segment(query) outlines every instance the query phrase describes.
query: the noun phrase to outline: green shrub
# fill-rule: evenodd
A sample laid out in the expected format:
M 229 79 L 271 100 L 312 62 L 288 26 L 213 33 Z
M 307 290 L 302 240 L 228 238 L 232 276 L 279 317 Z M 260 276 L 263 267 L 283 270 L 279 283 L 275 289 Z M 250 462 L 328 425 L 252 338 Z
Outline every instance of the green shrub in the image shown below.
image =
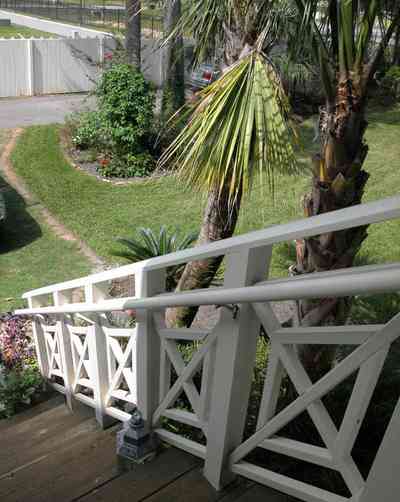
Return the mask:
M 382 81 L 382 85 L 384 89 L 384 91 L 389 93 L 392 97 L 399 98 L 400 96 L 400 66 L 395 65 L 390 68 L 386 73 Z
M 100 116 L 99 116 L 98 112 L 91 111 L 87 112 L 81 112 L 70 119 L 69 126 L 72 133 L 72 140 L 75 146 L 83 150 L 94 148 L 99 149 L 104 142 L 103 135 L 103 128 Z
M 15 368 L 6 370 L 0 363 L 0 419 L 10 417 L 25 407 L 31 405 L 34 400 L 43 390 L 43 380 L 38 369 L 36 361 L 32 359 L 30 362 L 26 362 L 23 367 Z
M 106 177 L 118 177 L 122 178 L 135 177 L 145 177 L 151 174 L 155 168 L 155 160 L 148 152 L 134 154 L 130 153 L 120 156 L 111 154 L 111 158 L 103 160 L 100 164 L 99 170 L 100 174 Z
M 123 63 L 112 64 L 103 74 L 96 91 L 99 107 L 99 113 L 103 129 L 107 138 L 111 143 L 113 151 L 119 155 L 136 154 L 149 147 L 148 138 L 153 135 L 152 131 L 154 120 L 153 112 L 155 100 L 155 95 L 151 84 L 147 82 L 142 74 L 129 64 Z
M 155 95 L 151 84 L 146 81 L 142 74 L 130 65 L 118 60 L 109 65 L 105 70 L 95 92 L 98 104 L 98 110 L 76 114 L 70 117 L 67 124 L 72 141 L 79 150 L 91 150 L 92 154 L 89 158 L 96 157 L 101 152 L 104 157 L 100 164 L 98 169 L 101 175 L 108 177 L 146 177 L 154 171 L 156 163 L 151 153 L 153 149 L 155 124 L 153 111 L 155 100 Z
M 43 389 L 43 381 L 38 368 L 34 353 L 33 342 L 31 337 L 28 333 L 28 321 L 19 317 L 5 315 L 1 317 L 0 322 L 0 419 L 9 417 L 16 413 L 31 403 L 40 394 Z

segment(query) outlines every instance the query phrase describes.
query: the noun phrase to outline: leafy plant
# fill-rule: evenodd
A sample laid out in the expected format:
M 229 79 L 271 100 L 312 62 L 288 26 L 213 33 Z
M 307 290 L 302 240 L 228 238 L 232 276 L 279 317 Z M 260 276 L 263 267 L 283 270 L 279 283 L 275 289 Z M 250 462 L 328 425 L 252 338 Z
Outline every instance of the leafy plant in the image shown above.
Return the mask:
M 0 419 L 11 416 L 24 406 L 31 404 L 33 397 L 43 390 L 43 381 L 39 371 L 34 355 L 34 349 L 32 341 L 27 332 L 27 323 L 24 319 L 13 316 L 7 316 L 0 325 Z
M 100 167 L 98 169 L 101 174 L 106 177 L 118 177 L 122 178 L 137 177 L 145 177 L 150 175 L 155 169 L 155 160 L 148 152 L 138 153 L 139 154 L 128 153 L 120 156 L 114 155 L 109 159 L 105 159 L 100 163 Z
M 24 367 L 7 370 L 0 365 L 0 418 L 7 418 L 15 414 L 22 408 L 31 404 L 35 396 L 43 390 L 43 381 L 38 369 L 36 361 L 32 360 L 25 363 Z
M 122 238 L 118 238 L 117 241 L 124 246 L 124 250 L 113 252 L 114 256 L 122 257 L 132 262 L 137 262 L 183 250 L 191 246 L 197 239 L 197 233 L 190 233 L 180 237 L 177 232 L 169 234 L 166 227 L 162 226 L 158 234 L 149 228 L 139 228 L 136 233 L 135 237 L 131 239 Z M 174 290 L 184 268 L 183 264 L 167 268 L 167 290 Z
M 104 131 L 114 150 L 119 154 L 132 154 L 141 152 L 148 147 L 147 140 L 148 136 L 152 134 L 152 129 L 154 117 L 153 113 L 155 96 L 151 85 L 138 70 L 126 63 L 118 63 L 112 65 L 104 72 L 96 90 L 99 106 L 99 114 Z
M 72 131 L 72 140 L 75 146 L 84 150 L 91 148 L 98 148 L 105 142 L 102 134 L 103 126 L 98 112 L 92 111 L 87 112 L 81 112 L 72 116 L 69 121 L 69 126 Z
M 400 98 L 400 66 L 394 65 L 387 72 L 384 77 L 382 81 L 382 85 L 385 91 L 390 93 L 390 95 L 396 98 Z

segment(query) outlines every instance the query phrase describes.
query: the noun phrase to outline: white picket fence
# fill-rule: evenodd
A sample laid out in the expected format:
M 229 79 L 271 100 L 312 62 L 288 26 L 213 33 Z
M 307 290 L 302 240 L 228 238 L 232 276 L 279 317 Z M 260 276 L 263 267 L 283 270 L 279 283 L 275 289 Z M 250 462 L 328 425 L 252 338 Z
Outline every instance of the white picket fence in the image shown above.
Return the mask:
M 56 389 L 65 394 L 71 410 L 79 402 L 94 408 L 97 419 L 104 427 L 111 416 L 122 421 L 129 418 L 132 406 L 137 405 L 146 420 L 164 441 L 204 459 L 204 475 L 217 490 L 230 482 L 235 475 L 241 475 L 308 502 L 396 502 L 400 491 L 400 401 L 395 410 L 368 477 L 364 479 L 351 454 L 391 344 L 400 337 L 400 312 L 387 325 L 370 325 L 303 328 L 282 328 L 270 307 L 270 301 L 377 294 L 400 291 L 400 263 L 367 266 L 276 280 L 266 280 L 273 246 L 282 242 L 400 218 L 400 197 L 395 197 L 255 232 L 26 293 L 29 307 L 16 312 L 33 316 L 35 341 L 42 373 Z M 258 447 L 340 472 L 351 496 L 347 498 L 268 470 L 249 461 L 246 456 Z M 221 255 L 225 256 L 226 264 L 223 287 L 180 293 L 165 293 L 166 268 L 174 265 Z M 256 432 L 246 440 L 243 436 L 261 324 L 271 340 L 266 376 Z M 299 358 L 297 346 L 306 345 L 351 345 L 356 348 L 319 381 L 312 383 Z M 222 306 L 219 321 L 213 330 L 185 329 L 168 329 L 165 324 L 165 310 L 170 307 L 216 305 Z M 356 374 L 355 384 L 341 425 L 337 428 L 321 399 L 352 374 Z M 324 441 L 324 448 L 279 436 L 279 431 L 306 410 Z M 205 443 L 193 441 L 162 428 L 163 417 L 203 430 Z M 276 407 L 282 378 L 288 374 L 299 396 L 284 409 L 277 412 Z M 115 328 L 107 313 L 131 310 L 136 310 L 136 325 L 128 329 Z M 129 278 L 134 297 L 109 299 L 110 280 Z M 194 354 L 189 362 L 182 357 L 177 344 L 183 340 L 193 344 Z M 176 403 L 183 391 L 192 410 L 179 409 Z M 170 378 L 174 368 L 176 379 Z

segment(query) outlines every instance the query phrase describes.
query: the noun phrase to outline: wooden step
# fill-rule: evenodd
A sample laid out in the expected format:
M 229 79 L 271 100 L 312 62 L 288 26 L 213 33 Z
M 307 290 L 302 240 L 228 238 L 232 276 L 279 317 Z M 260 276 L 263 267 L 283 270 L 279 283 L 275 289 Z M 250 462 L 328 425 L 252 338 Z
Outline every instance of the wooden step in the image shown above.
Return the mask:
M 69 442 L 72 438 L 84 436 L 98 429 L 97 423 L 92 417 L 91 419 L 77 414 L 72 414 L 63 403 L 33 416 L 29 419 L 18 421 L 15 426 L 9 425 L 1 434 L 0 463 L 0 476 L 19 467 L 62 447 L 64 444 Z
M 11 418 L 7 419 L 0 419 L 0 432 L 2 435 L 3 432 L 11 427 L 14 427 L 20 424 L 56 407 L 65 403 L 65 396 L 58 394 L 58 393 L 49 399 L 18 414 Z

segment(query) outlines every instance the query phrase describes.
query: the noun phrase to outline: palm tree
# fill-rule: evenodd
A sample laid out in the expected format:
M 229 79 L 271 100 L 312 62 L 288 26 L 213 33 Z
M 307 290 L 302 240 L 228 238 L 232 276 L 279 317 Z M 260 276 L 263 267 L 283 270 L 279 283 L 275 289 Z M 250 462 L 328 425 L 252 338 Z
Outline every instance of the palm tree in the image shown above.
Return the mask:
M 164 118 L 168 119 L 185 104 L 184 57 L 184 45 L 182 33 L 177 32 L 171 40 L 171 37 L 166 43 L 164 49 L 163 66 L 165 74 L 165 80 L 163 88 L 162 113 Z M 178 24 L 181 18 L 181 0 L 167 0 L 164 7 L 164 32 L 167 34 L 172 33 Z
M 400 21 L 400 4 L 396 5 L 394 14 L 385 32 L 376 38 L 381 40 L 375 48 L 373 43 L 378 27 L 387 25 L 386 13 L 382 1 L 370 0 L 363 10 L 359 10 L 359 0 L 331 0 L 326 4 L 313 0 L 295 0 L 301 19 L 295 41 L 305 40 L 319 66 L 325 98 L 325 105 L 320 119 L 324 124 L 320 142 L 320 152 L 312 158 L 313 171 L 311 192 L 305 196 L 303 201 L 305 216 L 311 216 L 355 205 L 361 202 L 369 175 L 363 167 L 369 150 L 364 136 L 367 128 L 366 111 L 369 86 L 374 77 L 380 61 Z M 293 274 L 301 274 L 351 267 L 359 250 L 368 233 L 368 228 L 364 226 L 341 232 L 334 232 L 297 242 L 297 263 L 292 269 Z M 325 299 L 321 301 L 304 301 L 299 303 L 299 323 L 305 326 L 343 322 L 349 314 L 350 299 Z M 302 354 L 306 367 L 320 371 L 323 366 L 328 367 L 332 360 L 331 353 L 318 349 L 308 349 Z
M 174 162 L 180 178 L 190 186 L 207 193 L 207 201 L 198 241 L 198 245 L 232 236 L 237 222 L 243 194 L 249 193 L 256 177 L 267 178 L 272 189 L 275 172 L 292 173 L 296 171 L 296 163 L 291 143 L 287 101 L 276 73 L 267 56 L 268 50 L 276 39 L 279 13 L 270 14 L 275 2 L 271 0 L 262 0 L 253 2 L 241 0 L 193 0 L 184 17 L 179 29 L 193 32 L 197 42 L 196 58 L 200 60 L 214 47 L 223 47 L 222 76 L 214 83 L 198 94 L 198 102 L 188 106 L 182 116 L 189 122 L 162 157 L 161 164 Z M 208 287 L 221 264 L 223 257 L 188 263 L 178 285 L 177 291 Z M 169 316 L 170 324 L 190 325 L 197 309 L 178 309 Z
M 354 205 L 360 204 L 369 175 L 362 167 L 369 150 L 365 140 L 365 132 L 367 127 L 366 110 L 369 86 L 393 34 L 400 22 L 400 4 L 396 8 L 396 12 L 374 53 L 371 44 L 379 19 L 385 15 L 379 0 L 371 0 L 363 12 L 358 12 L 359 0 L 331 0 L 325 11 L 321 3 L 311 0 L 295 0 L 302 19 L 301 29 L 303 38 L 307 31 L 310 35 L 309 40 L 315 59 L 319 63 L 326 104 L 323 111 L 325 130 L 321 136 L 320 151 L 313 159 L 312 192 L 304 198 L 304 210 L 307 217 Z M 352 265 L 355 257 L 367 235 L 367 227 L 361 227 L 344 232 L 327 234 L 298 243 L 298 262 L 294 272 L 304 273 L 348 267 Z M 343 301 L 334 301 L 330 307 L 324 302 L 325 309 L 321 304 L 302 306 L 301 317 L 303 323 L 319 323 L 331 318 L 338 319 L 338 310 L 343 306 Z
M 136 69 L 140 70 L 141 66 L 141 0 L 126 0 L 126 35 L 125 44 L 128 62 L 133 65 Z

